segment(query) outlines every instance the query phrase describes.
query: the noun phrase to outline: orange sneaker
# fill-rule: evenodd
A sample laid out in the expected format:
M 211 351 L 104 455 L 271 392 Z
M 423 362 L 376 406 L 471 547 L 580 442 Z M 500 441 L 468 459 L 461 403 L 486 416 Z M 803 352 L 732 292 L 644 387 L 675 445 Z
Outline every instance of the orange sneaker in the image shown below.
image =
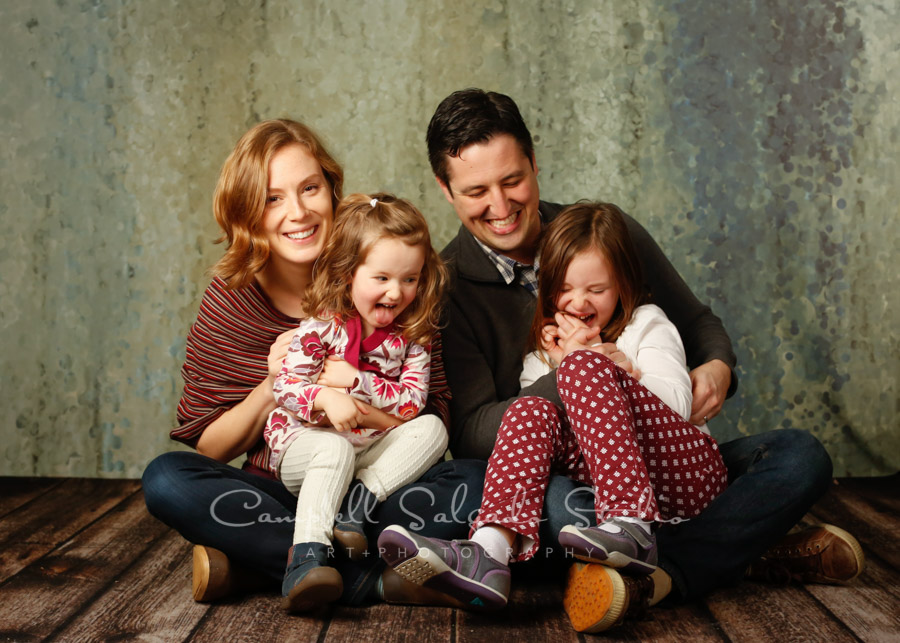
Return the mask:
M 574 563 L 570 568 L 564 595 L 564 608 L 575 630 L 581 632 L 595 633 L 604 631 L 620 623 L 627 617 L 639 616 L 647 611 L 654 587 L 653 579 L 649 576 L 622 576 L 615 569 L 599 564 Z

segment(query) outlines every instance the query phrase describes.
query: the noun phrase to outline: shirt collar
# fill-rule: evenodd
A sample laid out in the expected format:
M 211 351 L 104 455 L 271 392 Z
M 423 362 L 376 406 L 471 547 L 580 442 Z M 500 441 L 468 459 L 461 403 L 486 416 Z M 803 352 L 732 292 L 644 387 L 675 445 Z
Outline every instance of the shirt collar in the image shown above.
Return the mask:
M 537 255 L 532 265 L 524 264 L 499 253 L 485 244 L 479 238 L 472 236 L 478 245 L 498 271 L 505 283 L 509 285 L 518 280 L 523 281 L 534 281 L 534 288 L 533 292 L 536 292 L 536 284 L 540 261 Z M 544 217 L 539 210 L 539 215 L 543 225 Z
M 496 252 L 476 238 L 476 241 L 489 260 L 495 267 L 505 283 L 509 285 L 516 283 L 522 286 L 533 296 L 537 297 L 538 286 L 539 257 L 536 256 L 533 265 L 524 264 Z

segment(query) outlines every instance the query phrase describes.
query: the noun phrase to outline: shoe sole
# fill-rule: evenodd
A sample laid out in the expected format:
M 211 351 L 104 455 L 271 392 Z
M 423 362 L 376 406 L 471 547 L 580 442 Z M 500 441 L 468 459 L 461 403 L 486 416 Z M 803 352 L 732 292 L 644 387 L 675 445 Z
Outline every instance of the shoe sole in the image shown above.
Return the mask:
M 323 605 L 336 601 L 341 595 L 343 591 L 343 582 L 338 571 L 330 567 L 320 567 L 311 570 L 298 585 L 292 588 L 289 593 L 282 601 L 282 607 L 287 611 L 293 613 L 311 611 Z
M 229 591 L 230 562 L 225 554 L 213 548 L 198 545 L 194 545 L 192 552 L 192 597 L 197 602 L 209 602 L 224 597 Z
M 569 527 L 564 527 L 559 533 L 559 544 L 565 548 L 572 548 L 575 558 L 587 562 L 596 563 L 640 575 L 650 575 L 657 569 L 657 565 L 636 559 L 617 551 L 609 552 L 603 546 L 585 538 L 576 530 L 568 531 Z
M 830 524 L 822 524 L 818 525 L 835 536 L 849 546 L 854 555 L 857 565 L 857 570 L 854 575 L 846 579 L 840 579 L 828 577 L 820 577 L 817 581 L 832 584 L 845 584 L 850 582 L 859 576 L 863 571 L 865 564 L 865 558 L 861 546 L 855 537 L 846 531 L 840 528 Z
M 426 548 L 420 549 L 407 531 L 401 527 L 391 527 L 384 530 L 378 542 L 381 556 L 402 578 L 414 584 L 446 594 L 465 604 L 467 608 L 486 611 L 498 610 L 506 606 L 508 598 L 492 588 L 464 576 L 453 570 L 434 552 Z
M 411 583 L 402 577 L 389 565 L 382 574 L 382 599 L 389 604 L 448 607 L 460 609 L 468 609 L 467 605 L 445 593 Z
M 356 562 L 360 562 L 366 558 L 368 549 L 368 542 L 365 535 L 352 530 L 342 530 L 337 524 L 333 529 L 333 541 L 349 559 Z
M 595 633 L 604 631 L 617 624 L 623 616 L 626 605 L 626 590 L 624 582 L 618 572 L 600 565 L 576 563 L 570 567 L 564 595 L 563 606 L 575 630 L 580 632 Z

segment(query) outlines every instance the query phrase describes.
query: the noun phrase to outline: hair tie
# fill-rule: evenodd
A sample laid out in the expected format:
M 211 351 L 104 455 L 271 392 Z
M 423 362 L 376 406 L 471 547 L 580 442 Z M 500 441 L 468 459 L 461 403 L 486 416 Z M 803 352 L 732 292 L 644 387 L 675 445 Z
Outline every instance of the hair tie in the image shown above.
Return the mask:
M 372 198 L 370 202 L 371 207 L 374 208 L 378 202 L 378 199 L 376 198 Z

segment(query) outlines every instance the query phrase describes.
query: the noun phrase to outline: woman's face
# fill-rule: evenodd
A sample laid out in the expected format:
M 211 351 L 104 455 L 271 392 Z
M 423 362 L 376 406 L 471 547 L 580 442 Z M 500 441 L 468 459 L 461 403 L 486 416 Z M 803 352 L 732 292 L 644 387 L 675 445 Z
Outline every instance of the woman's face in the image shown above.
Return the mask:
M 306 147 L 295 142 L 278 150 L 271 159 L 268 170 L 268 186 L 263 227 L 264 234 L 270 245 L 270 260 L 303 265 L 314 263 L 322 251 L 331 229 L 333 218 L 331 188 L 319 164 Z

